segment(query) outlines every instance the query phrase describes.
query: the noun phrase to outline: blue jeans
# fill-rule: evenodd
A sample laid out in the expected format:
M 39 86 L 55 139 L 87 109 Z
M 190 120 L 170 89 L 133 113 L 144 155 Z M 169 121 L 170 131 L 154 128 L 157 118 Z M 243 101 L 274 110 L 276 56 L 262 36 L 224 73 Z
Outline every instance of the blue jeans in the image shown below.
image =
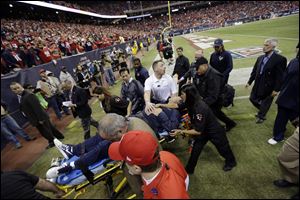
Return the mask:
M 111 142 L 103 139 L 98 135 L 98 134 L 88 139 L 83 142 L 73 146 L 73 155 L 80 157 L 74 164 L 75 164 L 75 168 L 78 169 L 79 167 L 79 162 L 83 163 L 84 165 L 89 166 L 95 163 L 96 162 L 108 157 L 108 149 Z
M 60 112 L 58 99 L 57 99 L 56 95 L 53 95 L 53 96 L 47 99 L 49 107 L 52 107 L 58 119 L 61 119 L 62 118 L 62 114 Z
M 115 79 L 114 74 L 112 68 L 105 68 L 105 74 L 106 80 L 110 86 L 114 84 L 115 83 Z
M 17 134 L 24 138 L 25 140 L 30 141 L 30 138 L 27 133 L 24 132 L 24 131 L 10 115 L 7 115 L 1 118 L 1 134 L 3 134 L 8 140 L 13 142 L 16 145 L 21 143 L 19 141 L 14 134 Z
M 277 141 L 282 141 L 284 138 L 284 134 L 286 130 L 286 126 L 288 122 L 288 121 L 292 121 L 297 117 L 299 116 L 299 111 L 296 111 L 292 109 L 288 109 L 278 105 L 278 109 L 274 125 L 273 130 L 273 139 Z

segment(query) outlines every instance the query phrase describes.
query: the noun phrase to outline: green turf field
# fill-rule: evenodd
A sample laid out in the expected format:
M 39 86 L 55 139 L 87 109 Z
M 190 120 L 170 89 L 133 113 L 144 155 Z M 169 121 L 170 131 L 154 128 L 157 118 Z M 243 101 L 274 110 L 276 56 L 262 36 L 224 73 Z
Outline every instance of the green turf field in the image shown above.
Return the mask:
M 272 146 L 266 142 L 272 135 L 272 130 L 274 121 L 276 114 L 276 105 L 273 104 L 268 114 L 265 123 L 259 125 L 255 124 L 255 116 L 256 110 L 252 105 L 247 98 L 235 100 L 235 106 L 224 110 L 226 114 L 237 122 L 238 126 L 228 133 L 228 137 L 233 151 L 237 159 L 237 167 L 231 171 L 225 173 L 222 169 L 224 162 L 217 152 L 213 145 L 209 143 L 205 147 L 199 159 L 194 175 L 190 175 L 190 180 L 189 193 L 191 198 L 207 198 L 212 199 L 216 198 L 233 199 L 262 199 L 266 198 L 271 199 L 276 198 L 285 199 L 297 192 L 297 188 L 279 189 L 273 186 L 272 182 L 280 177 L 280 172 L 276 157 L 281 148 L 282 143 Z M 235 42 L 225 43 L 226 49 L 230 49 L 251 46 L 253 45 L 262 46 L 264 40 L 269 37 L 276 37 L 279 41 L 279 48 L 284 56 L 289 60 L 295 57 L 295 47 L 298 42 L 299 30 L 299 14 L 294 16 L 284 17 L 272 20 L 268 20 L 251 23 L 233 27 L 224 28 L 198 33 L 197 34 L 232 40 Z M 44 178 L 52 157 L 56 157 L 60 155 L 57 149 L 53 148 L 46 151 L 40 159 L 27 171 Z M 66 128 L 64 143 L 75 144 L 82 141 L 83 135 L 81 126 L 78 118 Z M 163 145 L 164 149 L 168 150 L 174 153 L 179 157 L 183 164 L 186 164 L 189 155 L 187 151 L 187 139 L 180 138 L 175 143 Z M 93 199 L 102 198 L 107 198 L 106 190 L 102 182 L 94 186 L 89 186 L 87 192 L 78 198 L 89 198 Z M 190 46 L 187 40 L 179 36 L 174 39 L 175 46 L 183 46 L 185 55 L 192 61 L 194 57 L 194 48 Z M 235 59 L 233 68 L 252 67 L 257 58 Z M 155 48 L 146 53 L 144 58 L 142 58 L 142 62 L 145 67 L 150 67 L 157 53 Z M 91 104 L 93 111 L 93 117 L 99 121 L 104 114 L 97 100 L 93 100 Z M 245 96 L 249 95 L 250 89 L 245 89 L 243 85 L 236 86 L 236 96 Z M 115 94 L 119 95 L 120 89 L 120 80 L 115 88 L 109 89 Z M 294 130 L 292 126 L 288 125 L 286 136 L 290 136 Z M 213 50 L 211 48 L 205 50 L 205 55 L 208 59 L 210 54 Z M 130 194 L 130 190 L 126 189 L 120 197 L 126 197 Z M 97 131 L 92 126 L 92 135 Z

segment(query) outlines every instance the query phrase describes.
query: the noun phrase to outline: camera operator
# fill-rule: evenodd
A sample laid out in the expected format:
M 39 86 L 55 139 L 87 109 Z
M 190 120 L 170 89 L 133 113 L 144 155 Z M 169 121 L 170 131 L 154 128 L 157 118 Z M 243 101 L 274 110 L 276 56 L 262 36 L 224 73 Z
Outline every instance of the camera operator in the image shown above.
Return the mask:
M 171 44 L 170 40 L 165 40 L 167 39 L 163 40 L 163 55 L 164 59 L 168 60 L 168 65 L 171 65 L 173 61 L 173 55 L 172 42 Z

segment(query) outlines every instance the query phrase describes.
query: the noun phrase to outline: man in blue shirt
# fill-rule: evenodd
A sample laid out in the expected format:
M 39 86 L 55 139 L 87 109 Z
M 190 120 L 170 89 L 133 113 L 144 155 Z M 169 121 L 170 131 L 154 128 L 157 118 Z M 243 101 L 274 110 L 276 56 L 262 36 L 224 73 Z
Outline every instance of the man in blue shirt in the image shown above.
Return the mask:
M 229 75 L 233 68 L 233 63 L 231 54 L 227 51 L 225 50 L 222 39 L 216 39 L 214 42 L 214 46 L 215 52 L 211 54 L 210 61 L 210 65 L 215 69 L 222 74 L 223 74 L 225 83 L 226 85 L 228 82 Z

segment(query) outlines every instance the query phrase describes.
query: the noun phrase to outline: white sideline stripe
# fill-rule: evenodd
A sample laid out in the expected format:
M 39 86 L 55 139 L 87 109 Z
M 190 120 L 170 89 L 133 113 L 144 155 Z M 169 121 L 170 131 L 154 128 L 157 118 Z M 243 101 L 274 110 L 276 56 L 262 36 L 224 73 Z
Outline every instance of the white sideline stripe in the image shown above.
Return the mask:
M 274 37 L 272 36 L 255 35 L 252 35 L 238 34 L 221 34 L 224 35 L 235 36 L 250 37 L 266 38 Z M 299 40 L 296 38 L 281 37 L 280 37 L 275 37 L 275 38 L 279 39 L 283 39 L 297 41 Z
M 240 97 L 235 97 L 234 100 L 244 99 L 248 99 L 250 97 L 248 96 L 238 96 Z

